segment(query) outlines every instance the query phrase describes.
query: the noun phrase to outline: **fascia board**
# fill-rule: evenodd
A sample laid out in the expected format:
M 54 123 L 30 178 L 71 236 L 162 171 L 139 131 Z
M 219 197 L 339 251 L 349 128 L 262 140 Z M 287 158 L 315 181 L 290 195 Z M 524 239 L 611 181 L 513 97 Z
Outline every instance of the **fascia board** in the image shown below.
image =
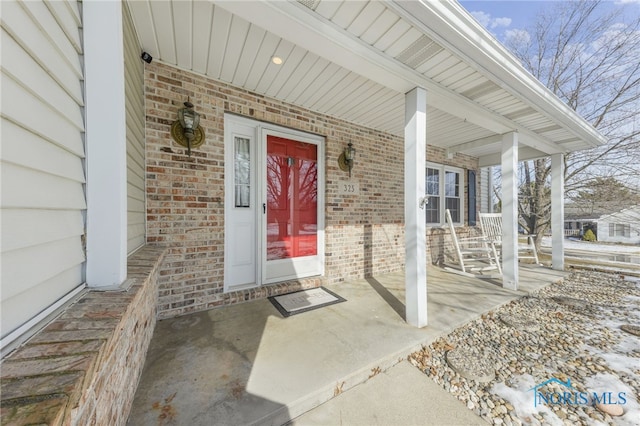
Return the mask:
M 387 5 L 406 20 L 417 27 L 434 40 L 453 52 L 486 75 L 491 76 L 495 83 L 500 85 L 506 90 L 519 96 L 521 100 L 546 113 L 551 118 L 591 146 L 596 146 L 606 143 L 606 139 L 578 114 L 567 106 L 540 82 L 536 79 L 494 38 L 463 9 L 456 2 L 420 0 L 405 1 L 387 0 Z

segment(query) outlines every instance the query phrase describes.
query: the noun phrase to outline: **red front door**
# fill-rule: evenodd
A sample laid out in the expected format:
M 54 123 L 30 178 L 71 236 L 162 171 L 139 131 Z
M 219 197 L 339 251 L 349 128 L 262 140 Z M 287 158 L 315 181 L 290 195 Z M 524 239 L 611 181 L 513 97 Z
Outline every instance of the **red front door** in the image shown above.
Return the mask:
M 318 194 L 317 178 L 318 174 L 317 153 L 317 145 L 292 140 L 275 136 L 267 135 L 267 180 L 266 184 L 267 244 L 267 261 L 274 260 L 317 255 L 317 240 L 318 222 L 317 218 Z

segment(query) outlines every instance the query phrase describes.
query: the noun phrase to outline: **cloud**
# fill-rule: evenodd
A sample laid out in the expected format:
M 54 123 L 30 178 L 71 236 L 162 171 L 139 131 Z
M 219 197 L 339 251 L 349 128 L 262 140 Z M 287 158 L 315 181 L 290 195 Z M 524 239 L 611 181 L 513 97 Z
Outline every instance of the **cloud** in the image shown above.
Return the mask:
M 492 22 L 492 28 L 499 27 L 507 27 L 511 25 L 512 19 L 507 17 L 502 17 L 500 18 L 494 18 Z
M 632 4 L 636 4 L 640 5 L 640 0 L 618 0 L 614 2 L 614 4 L 619 5 Z
M 531 40 L 531 35 L 526 30 L 518 29 L 510 29 L 505 31 L 505 41 L 507 44 L 514 45 L 528 44 Z
M 481 11 L 471 11 L 470 14 L 483 26 L 488 29 L 494 29 L 498 27 L 507 27 L 511 25 L 512 19 L 507 17 L 502 17 L 494 18 L 488 13 Z
M 480 11 L 471 11 L 470 13 L 480 24 L 486 28 L 488 28 L 490 24 L 491 19 L 491 15 L 487 13 Z

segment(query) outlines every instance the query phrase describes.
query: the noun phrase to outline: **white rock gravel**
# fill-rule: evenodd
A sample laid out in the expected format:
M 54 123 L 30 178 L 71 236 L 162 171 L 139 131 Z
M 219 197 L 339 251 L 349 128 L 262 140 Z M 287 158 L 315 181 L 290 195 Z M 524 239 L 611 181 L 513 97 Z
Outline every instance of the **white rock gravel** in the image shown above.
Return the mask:
M 587 272 L 574 272 L 561 283 L 549 286 L 531 295 L 512 302 L 469 323 L 410 356 L 409 360 L 436 382 L 463 402 L 466 406 L 491 424 L 518 425 L 601 425 L 640 425 L 640 338 L 621 329 L 626 324 L 635 330 L 640 324 L 640 282 L 625 280 L 614 274 Z M 534 406 L 534 392 L 531 388 L 552 378 L 565 382 L 569 380 L 574 392 L 611 392 L 615 398 L 622 391 L 627 401 L 615 407 L 619 416 L 614 416 L 596 408 L 591 397 L 588 403 L 556 404 L 540 402 Z M 562 394 L 568 389 L 556 382 L 545 385 L 540 391 Z M 487 364 L 495 370 L 495 378 L 486 383 L 473 379 L 486 376 Z M 456 364 L 454 370 L 447 363 L 447 354 L 451 350 Z M 464 354 L 469 362 L 463 368 L 460 364 L 460 354 Z

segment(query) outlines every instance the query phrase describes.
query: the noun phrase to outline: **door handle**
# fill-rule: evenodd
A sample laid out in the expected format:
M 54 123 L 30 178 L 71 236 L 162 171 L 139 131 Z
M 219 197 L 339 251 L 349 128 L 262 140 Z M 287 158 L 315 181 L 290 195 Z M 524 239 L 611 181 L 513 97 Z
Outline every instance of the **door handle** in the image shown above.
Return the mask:
M 266 203 L 263 203 L 263 214 L 267 213 L 266 212 Z

